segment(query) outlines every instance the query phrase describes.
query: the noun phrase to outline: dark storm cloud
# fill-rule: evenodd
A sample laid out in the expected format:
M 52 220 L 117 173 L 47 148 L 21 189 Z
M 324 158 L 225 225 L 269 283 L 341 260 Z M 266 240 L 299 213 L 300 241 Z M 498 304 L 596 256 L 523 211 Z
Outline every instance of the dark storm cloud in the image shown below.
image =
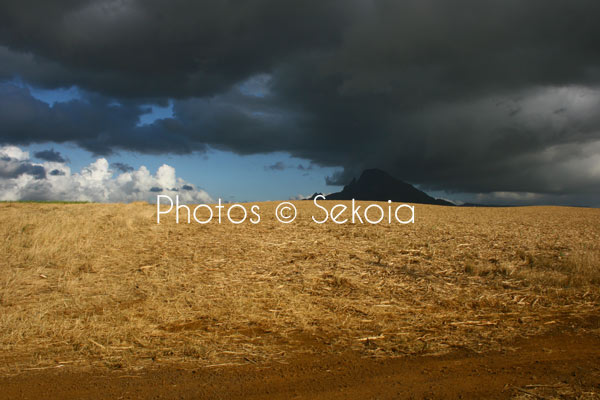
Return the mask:
M 278 161 L 274 163 L 269 165 L 267 165 L 263 168 L 268 171 L 282 171 L 286 169 L 296 169 L 300 171 L 309 171 L 313 169 L 313 166 L 314 165 L 310 164 L 306 166 L 299 164 L 295 167 L 292 165 L 287 165 L 282 161 Z
M 0 178 L 9 179 L 16 178 L 24 174 L 30 175 L 37 179 L 42 179 L 46 178 L 46 172 L 43 166 L 33 164 L 28 161 L 15 159 L 7 156 L 0 157 Z
M 55 169 L 50 172 L 50 175 L 55 176 L 65 176 L 66 174 L 65 172 L 57 169 Z
M 54 150 L 55 149 L 47 149 L 49 150 L 44 150 L 37 152 L 34 153 L 35 157 L 46 161 L 52 162 L 65 163 L 66 161 L 59 152 Z
M 344 1 L 327 2 L 282 2 L 277 0 L 239 1 L 226 2 L 175 0 L 166 3 L 160 0 L 111 0 L 105 1 L 73 0 L 49 2 L 41 0 L 21 1 L 0 4 L 0 41 L 16 53 L 8 57 L 14 65 L 26 62 L 19 53 L 32 53 L 36 61 L 46 64 L 39 70 L 29 66 L 21 68 L 25 79 L 44 86 L 64 85 L 67 81 L 98 92 L 127 97 L 180 97 L 216 94 L 237 82 L 253 74 L 267 71 L 290 54 L 303 50 L 311 50 L 334 42 L 339 34 Z
M 38 142 L 73 142 L 95 154 L 109 154 L 115 149 L 135 150 L 148 153 L 159 153 L 163 152 L 184 153 L 203 149 L 204 144 L 198 143 L 192 149 L 189 137 L 182 136 L 179 122 L 172 120 L 159 120 L 150 125 L 138 126 L 139 117 L 148 110 L 138 102 L 123 101 L 118 104 L 109 98 L 87 92 L 83 94 L 83 99 L 56 103 L 51 106 L 33 97 L 28 89 L 9 83 L 0 84 L 0 119 L 2 127 L 0 134 L 0 142 L 15 144 L 28 144 Z
M 586 196 L 600 193 L 600 45 L 596 38 L 600 36 L 600 3 L 593 1 L 532 0 L 528 1 L 456 0 L 282 2 L 274 0 L 244 2 L 172 1 L 74 1 L 51 2 L 34 0 L 0 4 L 0 80 L 18 77 L 37 87 L 80 86 L 84 98 L 51 107 L 33 98 L 27 90 L 6 83 L 0 90 L 0 142 L 19 144 L 38 142 L 72 142 L 101 155 L 120 149 L 151 153 L 187 153 L 212 147 L 244 154 L 284 151 L 318 165 L 343 167 L 340 173 L 329 178 L 328 184 L 344 184 L 366 167 L 378 167 L 424 188 L 473 193 L 531 192 L 558 196 L 566 194 Z M 167 105 L 173 98 L 173 117 L 138 127 L 145 104 Z
M 263 167 L 266 169 L 264 170 L 277 171 L 281 171 L 286 169 L 287 167 L 282 161 L 278 161 L 271 165 L 270 165 Z
M 124 173 L 128 172 L 132 172 L 134 169 L 133 167 L 125 163 L 117 162 L 113 162 L 115 163 L 111 163 L 111 166 Z
M 342 186 L 347 184 L 352 180 L 353 176 L 348 173 L 352 173 L 351 169 L 350 171 L 339 171 L 334 173 L 330 176 L 325 177 L 326 183 L 327 185 L 336 186 Z

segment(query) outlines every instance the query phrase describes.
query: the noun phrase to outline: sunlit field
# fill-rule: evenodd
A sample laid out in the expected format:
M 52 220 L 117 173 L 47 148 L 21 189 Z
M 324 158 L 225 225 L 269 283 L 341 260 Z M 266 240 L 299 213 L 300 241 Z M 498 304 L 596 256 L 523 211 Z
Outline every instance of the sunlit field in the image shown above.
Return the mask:
M 159 225 L 154 204 L 0 204 L 0 374 L 11 374 L 38 368 L 66 367 L 134 370 L 152 365 L 191 362 L 202 365 L 230 365 L 288 360 L 300 354 L 337 354 L 348 350 L 366 357 L 389 357 L 419 354 L 444 354 L 460 348 L 480 352 L 501 349 L 517 338 L 541 334 L 558 325 L 568 325 L 577 330 L 588 329 L 585 321 L 598 315 L 600 297 L 600 209 L 553 207 L 504 208 L 467 208 L 415 205 L 414 224 L 315 224 L 311 217 L 321 215 L 311 201 L 298 201 L 298 219 L 287 225 L 274 219 L 275 203 L 259 203 L 262 218 L 258 224 L 176 223 L 174 214 L 162 215 Z

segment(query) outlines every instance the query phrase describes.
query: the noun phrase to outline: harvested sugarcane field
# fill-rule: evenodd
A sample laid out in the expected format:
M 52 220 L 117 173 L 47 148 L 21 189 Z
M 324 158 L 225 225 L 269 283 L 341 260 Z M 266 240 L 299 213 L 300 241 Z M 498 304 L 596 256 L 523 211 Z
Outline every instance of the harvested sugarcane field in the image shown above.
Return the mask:
M 222 221 L 216 220 L 216 205 L 202 206 L 189 222 L 187 210 L 160 213 L 160 207 L 143 202 L 123 204 L 0 203 L 0 385 L 4 398 L 396 398 L 558 398 L 595 399 L 600 397 L 600 209 L 565 207 L 455 207 L 415 204 L 397 210 L 401 223 L 387 216 L 400 204 L 356 202 L 355 206 L 380 205 L 366 214 L 372 220 L 386 214 L 381 223 L 351 222 L 351 202 L 293 201 L 298 217 L 289 223 L 280 222 L 276 202 L 244 203 L 237 207 L 224 204 Z M 337 221 L 348 219 L 343 225 L 332 221 L 333 206 L 338 204 Z

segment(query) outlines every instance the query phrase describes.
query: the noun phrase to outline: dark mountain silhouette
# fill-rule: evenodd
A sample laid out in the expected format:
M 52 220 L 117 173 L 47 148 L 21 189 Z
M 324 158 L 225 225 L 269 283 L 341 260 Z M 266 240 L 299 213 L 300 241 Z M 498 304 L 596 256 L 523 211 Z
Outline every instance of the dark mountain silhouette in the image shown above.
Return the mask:
M 395 202 L 446 205 L 453 206 L 454 204 L 441 199 L 436 199 L 417 189 L 411 185 L 393 177 L 386 172 L 378 169 L 368 169 L 363 171 L 358 180 L 355 178 L 339 192 L 330 194 L 326 196 L 326 200 L 352 200 L 350 199 L 373 201 L 386 201 L 391 200 Z M 313 198 L 320 193 L 315 193 L 310 199 L 315 199 Z
M 313 195 L 305 199 L 309 200 L 313 200 L 316 196 L 321 195 L 323 195 L 323 193 L 319 192 L 315 192 Z

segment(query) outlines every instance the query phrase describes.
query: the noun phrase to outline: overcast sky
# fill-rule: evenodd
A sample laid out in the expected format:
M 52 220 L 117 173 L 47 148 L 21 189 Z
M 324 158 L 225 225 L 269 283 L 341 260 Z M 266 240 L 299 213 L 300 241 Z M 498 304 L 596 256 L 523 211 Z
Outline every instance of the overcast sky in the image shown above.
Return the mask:
M 378 167 L 437 196 L 456 200 L 503 204 L 560 204 L 600 206 L 600 23 L 600 3 L 596 0 L 465 0 L 213 1 L 153 0 L 77 1 L 22 0 L 0 4 L 0 197 L 41 198 L 69 196 L 51 180 L 60 178 L 103 201 L 136 197 L 114 181 L 133 178 L 143 167 L 153 180 L 139 187 L 151 194 L 190 185 L 195 199 L 229 197 L 237 201 L 287 198 L 316 191 L 334 192 L 365 168 Z M 107 167 L 101 184 L 118 194 L 102 196 L 79 182 L 89 169 Z M 163 164 L 172 169 L 174 188 L 162 187 L 159 170 Z M 53 169 L 66 174 L 51 176 Z

